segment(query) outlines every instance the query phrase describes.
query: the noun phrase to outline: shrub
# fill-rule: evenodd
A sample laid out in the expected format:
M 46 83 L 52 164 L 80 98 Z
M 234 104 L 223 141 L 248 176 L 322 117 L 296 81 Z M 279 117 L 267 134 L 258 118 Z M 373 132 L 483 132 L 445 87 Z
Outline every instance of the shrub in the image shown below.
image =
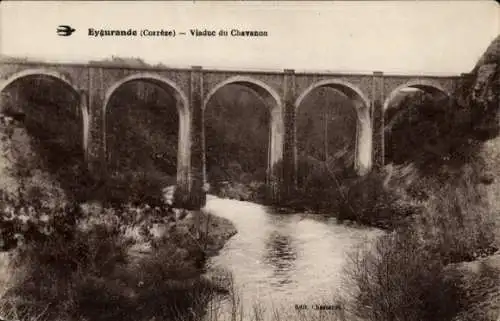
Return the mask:
M 480 186 L 467 179 L 455 184 L 442 186 L 440 190 L 431 196 L 431 200 L 426 203 L 426 207 L 420 216 L 416 218 L 414 229 L 420 236 L 428 250 L 439 253 L 444 263 L 451 263 L 465 261 L 470 261 L 497 251 L 496 234 L 498 223 L 494 211 L 489 207 Z
M 347 187 L 346 196 L 343 200 L 339 213 L 340 219 L 350 219 L 367 225 L 376 226 L 382 228 L 392 229 L 402 224 L 406 220 L 419 212 L 419 205 L 413 202 L 408 198 L 404 189 L 390 186 L 385 173 L 371 173 L 366 176 L 353 180 Z
M 452 282 L 445 281 L 443 276 L 444 266 L 439 256 L 423 249 L 416 237 L 411 231 L 407 231 L 388 234 L 378 239 L 372 247 L 353 254 L 346 272 L 349 284 L 354 286 L 350 301 L 352 305 L 347 309 L 350 313 L 365 320 L 376 321 L 394 321 L 398 320 L 413 321 L 434 320 L 438 321 L 451 320 L 457 313 L 459 309 L 457 297 L 457 290 Z
M 332 170 L 336 166 L 332 166 L 326 162 L 317 160 L 312 157 L 300 157 L 298 167 L 298 187 L 288 192 L 288 195 L 282 199 L 282 205 L 298 210 L 302 210 L 320 212 L 337 213 L 339 206 L 343 200 L 345 189 L 345 183 L 350 180 L 345 174 Z
M 76 230 L 57 233 L 52 233 L 49 238 L 41 239 L 37 242 L 30 243 L 20 249 L 16 257 L 15 266 L 23 271 L 22 275 L 17 275 L 17 281 L 7 293 L 5 299 L 19 298 L 15 307 L 17 311 L 27 311 L 29 315 L 19 315 L 23 318 L 41 314 L 47 309 L 47 314 L 58 317 L 71 314 L 77 308 L 81 299 L 81 292 L 77 288 L 91 276 L 104 278 L 110 275 L 117 265 L 125 264 L 127 247 L 123 239 L 119 238 L 118 231 L 103 225 L 99 225 L 85 232 Z
M 471 263 L 451 264 L 447 269 L 448 274 L 448 279 L 458 285 L 460 292 L 460 301 L 461 309 L 456 318 L 457 321 L 482 321 L 497 320 L 500 315 L 500 264 L 500 256 L 496 255 L 483 260 L 479 260 Z
M 163 175 L 156 172 L 130 172 L 122 174 L 117 173 L 109 176 L 95 192 L 95 198 L 103 200 L 108 206 L 117 206 L 129 203 L 136 205 L 143 204 L 149 204 L 153 206 L 158 206 L 162 204 L 162 189 L 167 186 L 171 185 L 175 185 L 175 178 Z
M 52 218 L 48 222 L 50 229 L 49 235 L 42 234 L 36 239 L 26 237 L 24 243 L 18 245 L 14 261 L 15 281 L 2 299 L 2 303 L 11 303 L 11 313 L 17 313 L 16 317 L 27 318 L 44 314 L 50 318 L 85 318 L 95 320 L 140 320 L 155 317 L 169 320 L 188 316 L 194 311 L 201 316 L 203 307 L 214 293 L 215 285 L 200 276 L 206 259 L 202 254 L 203 250 L 194 238 L 189 237 L 191 225 L 172 229 L 159 238 L 152 235 L 151 226 L 163 216 L 157 209 L 146 206 L 142 208 L 126 207 L 120 210 L 88 207 L 65 207 L 50 213 Z M 133 245 L 150 244 L 150 251 L 142 254 L 132 251 Z M 134 228 L 140 235 L 129 232 Z M 32 231 L 25 230 L 27 235 L 33 235 Z M 30 227 L 35 223 L 27 223 Z
M 461 280 L 451 276 L 447 267 L 450 263 L 474 260 L 497 251 L 495 236 L 497 220 L 484 199 L 481 189 L 476 184 L 473 171 L 464 170 L 451 184 L 428 180 L 430 192 L 428 201 L 421 203 L 421 210 L 391 233 L 381 237 L 371 248 L 353 254 L 352 259 L 347 268 L 348 283 L 354 285 L 354 291 L 351 295 L 353 305 L 351 308 L 353 313 L 368 320 L 451 320 L 460 315 L 478 315 L 467 312 L 473 307 L 484 304 L 484 296 L 470 296 L 470 287 L 462 285 Z M 479 280 L 473 287 L 481 293 L 486 289 Z M 488 287 L 498 294 L 498 288 Z M 485 281 L 491 282 L 491 277 Z
M 193 260 L 201 251 L 184 230 L 172 231 L 164 242 L 155 242 L 151 227 L 160 221 L 168 229 L 165 220 L 170 215 L 161 208 L 142 203 L 138 207 L 131 204 L 121 204 L 115 208 L 106 208 L 96 204 L 78 204 L 62 200 L 51 203 L 35 197 L 25 189 L 20 189 L 15 193 L 2 193 L 2 206 L 0 216 L 0 227 L 4 250 L 14 250 L 14 270 L 13 283 L 0 301 L 6 316 L 24 319 L 39 317 L 70 319 L 83 317 L 95 320 L 136 320 L 145 316 L 169 319 L 190 314 L 190 309 L 201 309 L 211 293 L 211 284 L 200 277 L 205 258 L 201 257 L 201 264 Z M 132 245 L 153 245 L 153 252 L 143 257 L 131 256 Z
M 328 163 L 311 159 L 302 158 L 301 165 L 302 177 L 299 181 L 304 184 L 292 192 L 285 201 L 283 205 L 299 210 L 311 210 L 315 212 L 328 213 L 341 220 L 352 220 L 364 224 L 389 229 L 394 228 L 420 211 L 420 204 L 414 201 L 410 195 L 407 187 L 411 185 L 415 170 L 410 166 L 388 167 L 382 172 L 372 172 L 365 176 L 359 177 L 350 170 L 334 170 L 336 161 L 332 158 Z

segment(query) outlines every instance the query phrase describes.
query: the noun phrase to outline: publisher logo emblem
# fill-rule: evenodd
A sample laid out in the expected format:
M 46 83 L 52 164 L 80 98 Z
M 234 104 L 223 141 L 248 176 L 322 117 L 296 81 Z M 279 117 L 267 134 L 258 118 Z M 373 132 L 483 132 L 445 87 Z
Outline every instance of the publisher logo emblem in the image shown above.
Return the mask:
M 57 29 L 57 34 L 60 36 L 69 36 L 74 32 L 77 30 L 71 27 L 72 26 L 64 25 L 59 25 Z

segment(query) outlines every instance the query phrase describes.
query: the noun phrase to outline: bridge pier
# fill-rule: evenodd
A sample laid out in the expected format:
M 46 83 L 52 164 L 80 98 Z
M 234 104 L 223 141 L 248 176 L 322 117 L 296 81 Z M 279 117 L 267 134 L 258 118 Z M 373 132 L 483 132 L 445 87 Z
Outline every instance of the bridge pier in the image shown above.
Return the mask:
M 295 81 L 295 75 L 294 70 L 287 70 L 284 71 L 283 98 L 284 126 L 285 127 L 284 136 L 284 142 L 283 163 L 281 175 L 282 176 L 281 183 L 281 196 L 285 199 L 291 195 L 297 183 L 297 151 L 296 128 L 296 111 L 295 102 L 296 98 Z
M 79 99 L 78 106 L 81 113 L 82 121 L 82 129 L 83 133 L 82 138 L 82 144 L 84 151 L 84 160 L 88 170 L 91 171 L 89 159 L 89 148 L 88 144 L 89 138 L 89 110 L 88 106 L 89 102 L 88 95 L 88 91 L 84 90 L 80 90 L 78 98 Z
M 191 121 L 192 123 L 191 113 L 189 110 L 189 105 L 185 110 L 184 102 L 177 98 L 176 104 L 177 104 L 176 108 L 179 114 L 178 148 L 177 157 L 177 175 L 176 182 L 178 189 L 187 193 L 190 189 L 190 179 L 191 157 L 190 143 L 191 137 Z
M 271 110 L 270 128 L 268 158 L 268 167 L 267 182 L 268 198 L 273 202 L 279 202 L 282 193 L 283 181 L 283 151 L 285 132 L 284 107 L 280 105 Z
M 105 110 L 106 106 L 104 106 L 105 100 L 104 76 L 102 68 L 89 67 L 87 73 L 88 84 L 87 107 L 88 112 L 86 116 L 87 127 L 86 139 L 86 149 L 85 151 L 87 159 L 89 172 L 95 179 L 104 179 L 107 177 L 106 152 L 104 138 L 104 131 L 106 119 Z M 85 117 L 84 122 L 85 125 Z
M 203 104 L 203 73 L 201 67 L 191 67 L 190 76 L 189 97 L 191 113 L 191 153 L 189 197 L 189 208 L 198 209 L 204 206 L 206 201 L 206 194 L 203 189 L 206 178 L 205 177 L 205 160 L 204 127 Z
M 384 78 L 382 72 L 374 72 L 373 75 L 372 89 L 373 91 L 372 96 L 371 115 L 373 131 L 373 170 L 378 171 L 384 167 L 385 155 L 385 131 L 383 103 L 385 101 L 384 92 Z
M 356 146 L 354 168 L 356 173 L 360 176 L 366 175 L 371 171 L 372 167 L 373 140 L 373 136 L 371 110 L 370 106 L 365 106 L 364 102 L 358 102 L 357 113 L 358 120 L 357 123 Z

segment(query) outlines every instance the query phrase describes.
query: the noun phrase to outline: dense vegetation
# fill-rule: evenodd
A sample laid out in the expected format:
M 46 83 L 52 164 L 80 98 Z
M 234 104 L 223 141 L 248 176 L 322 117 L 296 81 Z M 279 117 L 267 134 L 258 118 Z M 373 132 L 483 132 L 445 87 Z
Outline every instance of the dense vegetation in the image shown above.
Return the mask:
M 180 222 L 170 206 L 163 201 L 162 188 L 175 183 L 177 151 L 177 111 L 168 108 L 173 105 L 172 95 L 150 84 L 128 83 L 113 96 L 108 107 L 109 175 L 97 178 L 87 171 L 82 146 L 81 115 L 74 92 L 54 79 L 42 76 L 20 79 L 2 93 L 1 142 L 1 185 L 0 245 L 4 264 L 0 273 L 1 283 L 0 315 L 9 319 L 30 320 L 34 319 L 149 320 L 153 317 L 168 319 L 197 317 L 203 314 L 203 308 L 210 298 L 218 293 L 218 284 L 201 276 L 208 256 L 214 254 L 235 231 L 230 222 L 205 214 L 202 223 L 205 229 L 198 238 L 192 212 Z
M 209 102 L 205 114 L 205 127 L 207 162 L 207 178 L 212 187 L 211 192 L 219 196 L 267 203 L 265 185 L 269 169 L 268 165 L 270 132 L 270 106 L 265 104 L 257 93 L 242 85 L 228 85 L 215 94 Z M 346 96 L 335 90 L 327 88 L 319 88 L 306 97 L 298 109 L 297 124 L 297 132 L 299 159 L 299 167 L 298 182 L 305 190 L 316 184 L 311 180 L 320 164 L 328 163 L 335 173 L 352 173 L 353 147 L 356 128 L 356 116 L 353 104 Z M 319 185 L 315 191 L 323 190 Z
M 253 91 L 240 84 L 232 84 L 220 89 L 208 102 L 205 112 L 205 131 L 206 153 L 207 179 L 212 188 L 210 191 L 218 195 L 241 199 L 247 199 L 252 192 L 258 198 L 257 192 L 262 191 L 266 181 L 269 143 L 270 107 L 263 103 Z
M 500 269 L 498 251 L 500 247 L 499 209 L 488 195 L 498 195 L 499 166 L 482 153 L 485 142 L 491 139 L 498 141 L 500 84 L 498 59 L 500 38 L 497 38 L 474 70 L 472 81 L 461 89 L 464 96 L 457 92 L 450 101 L 437 100 L 418 93 L 410 103 L 403 100 L 405 106 L 388 114 L 399 121 L 388 122 L 387 160 L 392 162 L 390 175 L 381 177 L 384 182 L 375 194 L 395 197 L 397 202 L 406 201 L 405 211 L 393 210 L 396 215 L 404 212 L 405 219 L 396 224 L 391 224 L 393 231 L 380 238 L 367 249 L 354 253 L 346 272 L 348 282 L 355 289 L 349 298 L 351 314 L 366 320 L 496 320 L 500 314 Z M 379 203 L 368 197 L 369 202 L 361 202 L 369 214 L 380 218 Z M 380 181 L 369 177 L 364 182 Z M 484 63 L 490 72 L 482 72 Z M 497 149 L 488 154 L 499 153 Z

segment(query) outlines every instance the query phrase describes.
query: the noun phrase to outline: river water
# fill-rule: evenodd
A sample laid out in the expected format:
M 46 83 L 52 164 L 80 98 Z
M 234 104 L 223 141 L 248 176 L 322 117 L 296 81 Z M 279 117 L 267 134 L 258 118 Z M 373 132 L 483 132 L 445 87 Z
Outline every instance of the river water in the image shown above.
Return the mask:
M 206 209 L 214 214 L 231 220 L 239 232 L 229 240 L 218 256 L 211 259 L 208 266 L 212 269 L 225 269 L 232 273 L 235 287 L 244 306 L 259 304 L 293 308 L 295 305 L 332 304 L 343 290 L 343 271 L 349 251 L 381 234 L 380 230 L 352 227 L 337 223 L 334 218 L 325 218 L 317 215 L 295 214 L 273 214 L 268 208 L 254 203 L 215 198 L 210 196 L 207 202 Z

